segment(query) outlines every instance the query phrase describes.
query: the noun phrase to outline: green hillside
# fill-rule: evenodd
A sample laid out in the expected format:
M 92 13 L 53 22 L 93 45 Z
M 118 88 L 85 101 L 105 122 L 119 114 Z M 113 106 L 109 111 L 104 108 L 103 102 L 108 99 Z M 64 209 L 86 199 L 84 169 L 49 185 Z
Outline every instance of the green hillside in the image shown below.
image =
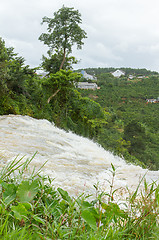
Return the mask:
M 122 69 L 125 73 L 125 75 L 118 78 L 114 77 L 111 73 L 117 69 L 107 68 L 98 69 L 92 68 L 94 69 L 85 69 L 86 72 L 90 74 L 96 73 L 97 80 L 97 84 L 101 89 L 93 91 L 91 90 L 80 90 L 81 95 L 84 97 L 88 97 L 101 105 L 103 109 L 111 115 L 111 122 L 103 130 L 103 134 L 98 136 L 98 140 L 102 146 L 111 150 L 120 155 L 123 154 L 126 159 L 128 157 L 126 149 L 130 155 L 135 157 L 144 163 L 149 167 L 153 169 L 159 169 L 159 131 L 158 133 L 159 125 L 159 103 L 147 103 L 147 99 L 157 99 L 159 96 L 159 75 L 155 72 L 148 71 L 145 69 Z M 129 78 L 129 73 L 133 74 L 133 79 Z

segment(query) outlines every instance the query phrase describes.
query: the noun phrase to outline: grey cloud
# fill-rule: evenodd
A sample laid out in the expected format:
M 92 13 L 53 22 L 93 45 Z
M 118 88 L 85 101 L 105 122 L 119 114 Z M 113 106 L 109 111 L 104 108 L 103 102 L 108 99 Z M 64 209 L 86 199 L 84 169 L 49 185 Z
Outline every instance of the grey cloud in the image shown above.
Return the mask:
M 27 63 L 33 66 L 39 65 L 42 54 L 46 54 L 47 48 L 37 40 L 40 34 L 46 30 L 46 26 L 40 26 L 41 21 L 44 16 L 52 17 L 54 12 L 58 10 L 64 4 L 65 6 L 72 7 L 79 10 L 82 15 L 83 24 L 82 25 L 88 35 L 82 50 L 78 51 L 74 48 L 73 53 L 71 54 L 82 60 L 77 67 L 101 67 L 108 66 L 117 67 L 123 66 L 140 67 L 146 67 L 146 68 L 159 71 L 159 30 L 158 26 L 159 18 L 158 12 L 159 6 L 159 2 L 156 0 L 135 0 L 131 1 L 125 0 L 100 0 L 96 1 L 88 0 L 64 0 L 27 0 L 1 0 L 0 21 L 1 36 L 8 44 L 13 46 L 17 52 L 25 58 Z

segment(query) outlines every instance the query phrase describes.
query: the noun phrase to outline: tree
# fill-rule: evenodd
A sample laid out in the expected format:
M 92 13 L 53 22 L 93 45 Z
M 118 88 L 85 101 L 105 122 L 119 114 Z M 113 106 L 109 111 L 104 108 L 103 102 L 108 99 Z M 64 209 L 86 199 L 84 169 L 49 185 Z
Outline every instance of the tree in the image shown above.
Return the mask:
M 135 120 L 132 120 L 131 122 L 127 124 L 124 128 L 124 138 L 126 141 L 130 141 L 131 144 L 129 148 L 129 153 L 136 156 L 137 154 L 137 156 L 142 153 L 143 153 L 146 147 L 146 136 L 145 129 L 140 123 Z
M 70 70 L 67 71 L 62 69 L 61 70 L 57 72 L 54 74 L 50 74 L 50 76 L 48 78 L 44 79 L 43 86 L 48 90 L 46 91 L 50 94 L 53 90 L 54 92 L 54 94 L 49 97 L 47 102 L 49 103 L 52 98 L 60 91 L 61 93 L 59 98 L 60 98 L 59 102 L 63 103 L 64 105 L 67 100 L 67 96 L 69 96 L 70 92 L 70 90 L 74 88 L 76 82 L 78 82 L 81 77 L 81 74 L 73 72 Z
M 5 43 L 0 37 L 0 90 L 3 94 L 3 95 L 7 93 L 13 94 L 14 93 L 21 94 L 21 93 L 25 94 L 26 92 L 25 85 L 25 81 L 29 78 L 34 76 L 34 69 L 30 69 L 28 65 L 24 67 L 24 61 L 25 61 L 23 57 L 19 57 L 17 53 L 14 53 L 14 48 L 10 47 L 10 48 L 5 47 Z
M 63 53 L 62 51 L 58 53 L 58 52 L 52 55 L 50 51 L 48 51 L 48 53 L 49 57 L 45 57 L 43 54 L 42 61 L 43 61 L 41 65 L 44 70 L 49 74 L 53 73 L 54 74 L 59 71 L 59 67 L 63 59 Z M 65 62 L 63 66 L 64 69 L 68 70 L 72 69 L 72 64 L 74 64 L 78 62 L 75 58 L 76 57 L 70 56 L 69 58 L 66 54 Z
M 82 23 L 81 16 L 81 15 L 78 10 L 74 10 L 74 8 L 70 8 L 66 7 L 63 4 L 63 7 L 56 12 L 55 11 L 54 16 L 55 17 L 51 18 L 45 16 L 43 19 L 42 24 L 47 22 L 48 26 L 47 28 L 48 32 L 49 33 L 42 33 L 39 38 L 39 40 L 44 42 L 44 44 L 48 45 L 49 49 L 52 54 L 56 51 L 56 53 L 61 54 L 62 51 L 63 58 L 59 66 L 59 70 L 62 69 L 66 60 L 66 56 L 67 56 L 72 52 L 72 48 L 75 43 L 77 45 L 77 49 L 81 49 L 83 44 L 84 44 L 82 40 L 87 37 L 86 36 L 86 32 L 85 31 L 81 29 L 80 24 Z
M 6 79 L 8 76 L 7 69 L 8 53 L 6 46 L 5 48 L 5 43 L 0 37 L 0 94 L 2 97 L 2 93 L 7 92 L 8 88 L 7 87 Z

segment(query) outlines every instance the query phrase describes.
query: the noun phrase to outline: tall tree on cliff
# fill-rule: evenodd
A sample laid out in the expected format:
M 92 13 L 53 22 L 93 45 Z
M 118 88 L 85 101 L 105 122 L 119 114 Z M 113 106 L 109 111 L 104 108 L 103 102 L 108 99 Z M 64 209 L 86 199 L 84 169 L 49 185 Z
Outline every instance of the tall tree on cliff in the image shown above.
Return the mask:
M 39 40 L 44 42 L 45 45 L 48 45 L 49 49 L 49 56 L 51 52 L 55 56 L 59 55 L 61 60 L 59 64 L 59 70 L 61 70 L 66 65 L 64 65 L 68 58 L 70 53 L 72 52 L 72 49 L 73 45 L 77 45 L 77 49 L 81 49 L 83 44 L 84 44 L 83 39 L 87 37 L 85 31 L 81 29 L 80 24 L 82 23 L 81 16 L 81 15 L 78 10 L 74 10 L 74 8 L 70 8 L 66 7 L 63 4 L 63 7 L 56 12 L 54 12 L 54 16 L 55 17 L 51 18 L 45 16 L 42 21 L 42 24 L 47 23 L 48 24 L 47 29 L 48 33 L 42 33 L 39 38 Z

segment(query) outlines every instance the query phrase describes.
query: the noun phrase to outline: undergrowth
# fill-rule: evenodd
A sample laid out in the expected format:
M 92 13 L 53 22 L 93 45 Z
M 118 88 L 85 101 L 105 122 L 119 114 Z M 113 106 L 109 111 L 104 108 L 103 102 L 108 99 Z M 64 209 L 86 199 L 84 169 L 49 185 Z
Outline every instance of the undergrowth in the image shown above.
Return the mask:
M 0 177 L 0 239 L 11 240 L 30 240 L 78 239 L 101 240 L 106 239 L 115 240 L 120 239 L 124 240 L 133 239 L 159 239 L 159 186 L 154 182 L 149 185 L 144 179 L 144 189 L 139 193 L 139 186 L 133 194 L 130 194 L 123 209 L 114 200 L 116 190 L 112 189 L 115 175 L 115 169 L 112 164 L 112 181 L 109 193 L 99 191 L 98 185 L 95 185 L 96 197 L 91 201 L 92 197 L 82 194 L 77 197 L 72 197 L 64 190 L 60 188 L 54 189 L 52 180 L 48 177 L 42 177 L 40 174 L 40 169 L 37 171 L 33 170 L 28 177 L 26 173 L 29 164 L 33 158 L 29 159 L 24 162 L 22 157 L 11 162 L 1 170 Z

